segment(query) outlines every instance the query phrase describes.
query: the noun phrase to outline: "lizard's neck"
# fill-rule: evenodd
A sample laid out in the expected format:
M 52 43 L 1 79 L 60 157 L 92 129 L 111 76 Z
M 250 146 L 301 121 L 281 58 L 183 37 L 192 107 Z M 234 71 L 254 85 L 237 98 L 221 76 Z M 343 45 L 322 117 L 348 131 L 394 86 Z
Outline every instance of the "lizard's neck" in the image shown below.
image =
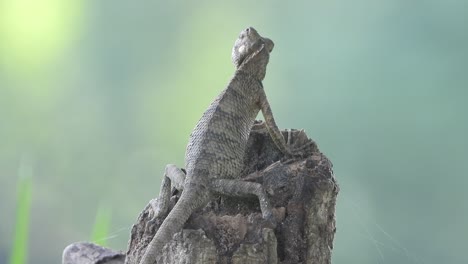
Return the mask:
M 251 67 L 240 67 L 236 70 L 236 74 L 240 74 L 245 75 L 256 80 L 261 83 L 262 83 L 266 73 L 266 69 L 264 68 L 263 67 L 263 71 L 260 69 L 254 66 L 249 66 Z
M 269 59 L 269 52 L 264 48 L 262 48 L 262 49 L 246 58 L 237 69 L 238 72 L 242 72 L 256 79 L 261 82 L 265 78 L 266 72 L 266 67 L 268 63 Z

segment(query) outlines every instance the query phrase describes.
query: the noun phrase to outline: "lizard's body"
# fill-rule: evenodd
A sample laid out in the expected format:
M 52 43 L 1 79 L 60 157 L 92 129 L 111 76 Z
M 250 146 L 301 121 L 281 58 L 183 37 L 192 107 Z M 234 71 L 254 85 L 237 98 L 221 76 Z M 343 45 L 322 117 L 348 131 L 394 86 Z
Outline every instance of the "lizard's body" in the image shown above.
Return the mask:
M 239 181 L 244 156 L 250 131 L 258 112 L 262 111 L 268 129 L 276 145 L 285 153 L 289 153 L 289 149 L 275 123 L 261 82 L 264 78 L 270 53 L 273 47 L 273 41 L 262 37 L 252 28 L 248 28 L 241 33 L 233 49 L 233 61 L 237 69 L 227 88 L 215 99 L 197 124 L 190 137 L 185 156 L 186 170 L 186 175 L 174 165 L 167 165 L 158 203 L 155 209 L 155 216 L 163 216 L 167 211 L 170 197 L 171 183 L 176 188 L 183 191 L 179 200 L 164 221 L 148 246 L 139 264 L 154 264 L 164 245 L 171 240 L 173 235 L 180 230 L 193 212 L 207 204 L 212 194 L 217 193 L 239 196 L 250 195 L 258 195 L 263 217 L 272 221 L 271 206 L 261 185 L 257 183 Z
M 230 179 L 239 177 L 242 167 L 242 160 L 250 131 L 256 116 L 260 109 L 258 103 L 258 90 L 261 89 L 261 84 L 257 81 L 250 78 L 245 74 L 239 73 L 234 76 L 229 85 L 213 102 L 203 115 L 193 131 L 190 138 L 186 153 L 186 162 L 187 180 L 192 180 L 196 183 L 217 178 L 221 178 Z M 207 171 L 208 175 L 205 177 L 196 172 L 199 170 Z M 239 89 L 241 83 L 250 87 L 252 89 Z

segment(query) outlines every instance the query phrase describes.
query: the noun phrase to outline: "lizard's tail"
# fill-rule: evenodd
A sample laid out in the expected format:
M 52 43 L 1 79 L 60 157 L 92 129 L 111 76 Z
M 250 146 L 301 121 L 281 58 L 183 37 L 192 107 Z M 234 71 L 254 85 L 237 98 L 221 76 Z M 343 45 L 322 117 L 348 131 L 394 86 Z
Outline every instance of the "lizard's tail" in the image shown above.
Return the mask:
M 150 243 L 148 245 L 144 254 L 139 263 L 140 264 L 156 264 L 156 258 L 161 252 L 166 243 L 172 240 L 173 235 L 182 229 L 183 226 L 193 212 L 205 205 L 208 201 L 208 192 L 200 188 L 191 188 L 183 191 L 180 199 L 163 222 Z

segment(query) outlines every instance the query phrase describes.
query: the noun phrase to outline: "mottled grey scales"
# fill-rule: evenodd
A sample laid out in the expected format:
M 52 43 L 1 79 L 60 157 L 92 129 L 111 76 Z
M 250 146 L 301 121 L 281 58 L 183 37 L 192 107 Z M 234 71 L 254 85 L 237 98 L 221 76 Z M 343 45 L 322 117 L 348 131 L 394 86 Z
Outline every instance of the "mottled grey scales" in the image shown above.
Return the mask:
M 169 213 L 152 239 L 139 263 L 144 264 L 154 264 L 163 247 L 171 240 L 174 234 L 181 230 L 184 224 L 193 212 L 207 204 L 216 193 L 226 195 L 241 196 L 256 195 L 259 199 L 262 216 L 274 224 L 274 219 L 271 206 L 263 186 L 259 183 L 240 181 L 244 157 L 250 132 L 257 114 L 262 111 L 268 131 L 276 145 L 284 154 L 291 155 L 290 150 L 276 124 L 262 84 L 265 75 L 270 53 L 274 45 L 270 39 L 261 37 L 254 28 L 250 27 L 242 31 L 235 43 L 232 52 L 232 60 L 236 68 L 234 75 L 227 86 L 211 104 L 201 117 L 190 136 L 185 157 L 185 173 L 174 165 L 167 165 L 159 197 L 156 202 L 152 204 L 154 213 L 153 222 L 156 217 L 163 217 L 167 214 L 171 192 L 171 186 L 182 192 L 180 199 Z

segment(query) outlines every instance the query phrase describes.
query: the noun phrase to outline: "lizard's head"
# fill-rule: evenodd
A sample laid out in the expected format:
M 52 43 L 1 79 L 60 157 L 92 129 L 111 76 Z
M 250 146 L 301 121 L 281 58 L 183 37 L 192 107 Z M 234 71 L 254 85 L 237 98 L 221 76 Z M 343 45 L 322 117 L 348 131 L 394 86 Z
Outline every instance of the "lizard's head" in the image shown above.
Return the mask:
M 250 55 L 254 56 L 255 53 L 258 53 L 264 49 L 266 50 L 268 54 L 273 50 L 274 45 L 273 41 L 267 38 L 261 37 L 257 31 L 253 27 L 248 27 L 240 33 L 240 34 L 234 45 L 232 52 L 232 60 L 237 69 L 242 65 L 242 64 Z

